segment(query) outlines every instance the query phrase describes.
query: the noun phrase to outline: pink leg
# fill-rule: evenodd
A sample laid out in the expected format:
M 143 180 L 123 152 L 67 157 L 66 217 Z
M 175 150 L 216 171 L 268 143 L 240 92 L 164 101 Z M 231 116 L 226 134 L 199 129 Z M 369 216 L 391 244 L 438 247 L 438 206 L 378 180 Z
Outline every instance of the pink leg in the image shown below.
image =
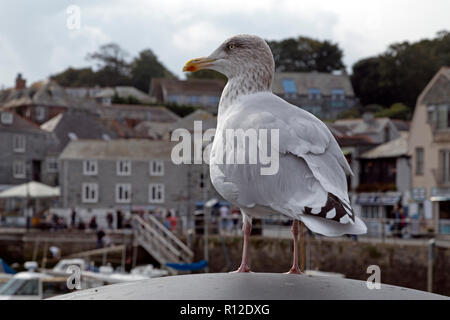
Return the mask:
M 293 261 L 293 265 L 291 269 L 286 273 L 288 274 L 303 274 L 300 269 L 298 263 L 298 245 L 299 225 L 299 221 L 295 219 L 293 222 L 291 230 L 293 235 L 294 245 Z
M 242 257 L 242 261 L 240 267 L 233 273 L 244 272 L 250 272 L 249 262 L 248 255 L 248 243 L 252 228 L 251 222 L 250 222 L 246 219 L 244 219 L 244 222 L 242 230 L 243 230 L 244 236 L 243 250 Z

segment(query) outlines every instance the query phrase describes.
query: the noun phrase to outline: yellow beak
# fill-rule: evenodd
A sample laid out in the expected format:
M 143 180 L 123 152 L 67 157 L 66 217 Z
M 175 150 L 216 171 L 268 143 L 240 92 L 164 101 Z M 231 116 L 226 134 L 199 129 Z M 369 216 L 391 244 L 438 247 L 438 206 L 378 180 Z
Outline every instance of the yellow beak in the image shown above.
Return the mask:
M 204 57 L 200 58 L 198 58 L 189 60 L 184 66 L 182 71 L 184 72 L 188 71 L 189 72 L 194 72 L 202 69 L 206 69 L 212 65 L 212 62 L 216 61 L 216 59 L 212 59 Z

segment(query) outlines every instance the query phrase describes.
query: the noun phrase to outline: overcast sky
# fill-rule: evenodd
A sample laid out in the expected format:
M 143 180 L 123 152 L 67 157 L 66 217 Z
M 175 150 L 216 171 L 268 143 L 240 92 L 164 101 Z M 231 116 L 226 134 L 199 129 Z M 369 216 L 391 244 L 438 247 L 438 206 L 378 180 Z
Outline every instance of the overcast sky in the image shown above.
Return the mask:
M 80 67 L 90 65 L 85 59 L 86 54 L 96 50 L 100 45 L 110 42 L 116 42 L 129 52 L 131 58 L 144 48 L 151 48 L 165 65 L 173 72 L 183 78 L 182 66 L 190 58 L 207 55 L 227 37 L 241 33 L 255 34 L 269 40 L 275 40 L 302 35 L 322 40 L 326 39 L 338 42 L 344 53 L 344 62 L 348 68 L 359 59 L 383 52 L 390 43 L 407 40 L 412 41 L 432 37 L 440 30 L 450 30 L 450 0 L 381 0 L 376 1 L 332 0 L 305 0 L 301 1 L 275 0 L 179 1 L 121 0 L 97 1 L 1 0 L 0 5 L 0 86 L 11 87 L 16 75 L 20 71 L 29 83 L 46 78 L 51 74 L 61 71 L 69 66 Z M 80 7 L 81 24 L 79 29 L 68 29 L 67 24 L 68 14 L 67 9 L 71 4 Z

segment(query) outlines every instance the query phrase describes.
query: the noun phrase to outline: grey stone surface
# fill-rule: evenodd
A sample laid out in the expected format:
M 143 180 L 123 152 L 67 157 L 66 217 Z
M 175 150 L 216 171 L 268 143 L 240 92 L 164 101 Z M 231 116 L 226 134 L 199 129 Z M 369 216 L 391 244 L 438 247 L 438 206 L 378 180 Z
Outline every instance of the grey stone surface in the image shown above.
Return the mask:
M 403 300 L 416 299 L 450 299 L 449 297 L 388 285 L 382 284 L 380 289 L 369 290 L 364 281 L 325 277 L 263 273 L 238 274 L 226 273 L 214 273 L 210 274 L 199 274 L 165 277 L 135 282 L 105 286 L 81 291 L 52 298 L 59 300 L 156 300 L 282 300 L 315 300 L 320 299 L 331 300 L 335 299 L 354 300 L 387 300 L 398 299 Z

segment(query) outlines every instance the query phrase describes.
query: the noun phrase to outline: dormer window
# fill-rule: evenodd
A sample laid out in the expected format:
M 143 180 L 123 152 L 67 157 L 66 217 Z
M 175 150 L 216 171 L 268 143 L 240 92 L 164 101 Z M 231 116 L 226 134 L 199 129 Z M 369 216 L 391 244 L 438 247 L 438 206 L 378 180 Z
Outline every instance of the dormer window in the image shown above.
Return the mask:
M 1 115 L 1 123 L 4 124 L 12 124 L 13 122 L 13 114 L 9 112 L 2 112 Z
M 345 93 L 343 89 L 332 89 L 332 100 L 337 101 L 341 101 L 345 99 Z
M 321 99 L 321 93 L 320 89 L 316 88 L 310 88 L 308 91 L 309 95 L 309 99 L 313 100 L 317 100 Z
M 37 121 L 43 121 L 45 118 L 45 108 L 42 106 L 37 106 L 35 110 L 35 116 Z

